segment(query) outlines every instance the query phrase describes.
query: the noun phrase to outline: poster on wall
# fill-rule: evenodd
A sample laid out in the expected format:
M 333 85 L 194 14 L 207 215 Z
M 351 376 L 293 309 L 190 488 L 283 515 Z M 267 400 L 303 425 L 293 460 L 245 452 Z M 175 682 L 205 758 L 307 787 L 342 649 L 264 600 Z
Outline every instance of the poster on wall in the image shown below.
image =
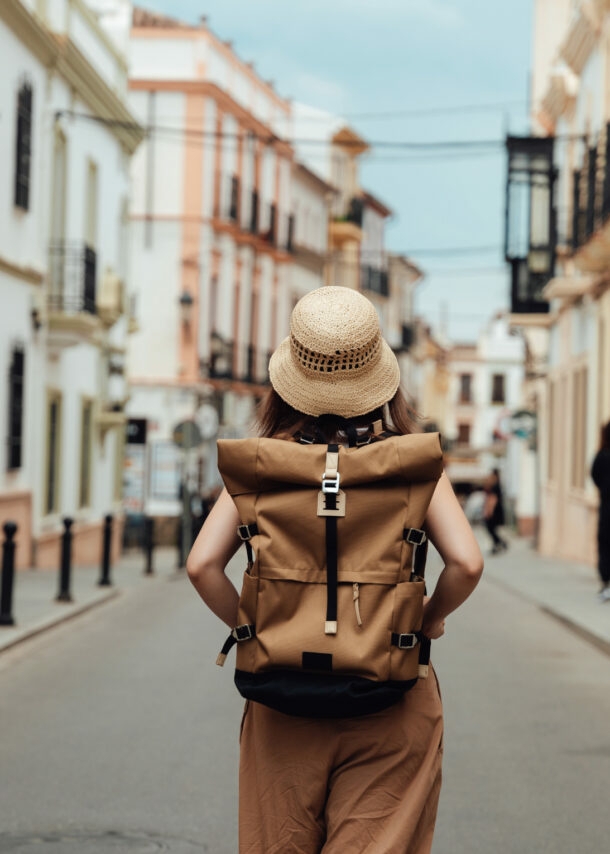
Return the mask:
M 158 441 L 151 445 L 150 476 L 150 497 L 155 500 L 175 500 L 179 497 L 180 474 L 180 451 L 172 441 Z

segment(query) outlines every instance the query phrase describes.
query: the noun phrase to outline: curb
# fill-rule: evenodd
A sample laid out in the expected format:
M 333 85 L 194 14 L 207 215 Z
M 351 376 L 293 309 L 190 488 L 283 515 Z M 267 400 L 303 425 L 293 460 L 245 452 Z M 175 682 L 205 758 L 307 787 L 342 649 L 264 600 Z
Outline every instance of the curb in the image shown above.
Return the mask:
M 47 617 L 20 631 L 17 626 L 9 628 L 17 628 L 18 635 L 4 641 L 0 635 L 0 654 L 16 646 L 53 628 L 76 618 L 120 596 L 122 592 L 116 588 L 81 606 L 76 605 L 68 612 Z

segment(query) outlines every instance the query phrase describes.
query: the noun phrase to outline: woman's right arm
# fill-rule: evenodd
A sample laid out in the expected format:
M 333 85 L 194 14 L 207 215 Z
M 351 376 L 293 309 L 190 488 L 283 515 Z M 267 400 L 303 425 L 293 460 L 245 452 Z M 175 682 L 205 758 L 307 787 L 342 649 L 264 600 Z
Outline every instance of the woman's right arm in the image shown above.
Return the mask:
M 422 630 L 425 635 L 433 639 L 444 634 L 444 619 L 465 601 L 475 588 L 481 576 L 483 568 L 483 557 L 470 525 L 454 493 L 447 476 L 443 473 L 438 483 L 429 506 L 425 525 L 430 539 L 439 552 L 445 565 L 431 597 L 426 601 Z
M 240 522 L 238 510 L 225 488 L 207 517 L 188 557 L 186 566 L 189 579 L 207 606 L 232 629 L 237 625 L 237 615 L 239 596 L 234 586 L 225 574 L 225 567 L 242 543 L 237 534 L 237 528 Z

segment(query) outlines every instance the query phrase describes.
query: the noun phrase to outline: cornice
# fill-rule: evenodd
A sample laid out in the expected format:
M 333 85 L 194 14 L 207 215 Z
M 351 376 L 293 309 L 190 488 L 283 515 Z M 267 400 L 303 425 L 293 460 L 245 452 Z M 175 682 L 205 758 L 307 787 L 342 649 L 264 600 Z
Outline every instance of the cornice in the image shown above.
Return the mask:
M 130 154 L 134 152 L 146 133 L 122 101 L 93 68 L 69 37 L 52 34 L 19 0 L 0 0 L 0 17 L 34 56 L 48 69 L 56 69 L 98 118 L 111 121 L 109 129 Z
M 16 263 L 0 255 L 0 271 L 30 284 L 38 285 L 42 284 L 44 277 L 42 272 L 31 267 L 24 266 Z

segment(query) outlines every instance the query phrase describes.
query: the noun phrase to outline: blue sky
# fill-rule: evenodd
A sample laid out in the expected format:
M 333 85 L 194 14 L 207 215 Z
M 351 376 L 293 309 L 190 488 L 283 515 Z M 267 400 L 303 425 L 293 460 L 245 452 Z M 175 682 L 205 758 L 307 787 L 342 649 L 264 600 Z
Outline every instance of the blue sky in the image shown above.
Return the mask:
M 241 58 L 253 61 L 264 79 L 272 79 L 282 95 L 343 115 L 366 138 L 373 141 L 502 140 L 508 128 L 515 133 L 527 131 L 527 104 L 533 10 L 531 0 L 511 0 L 511 4 L 475 0 L 213 0 L 146 0 L 141 4 L 192 23 L 204 13 L 212 29 L 223 39 L 230 39 Z M 491 152 L 468 157 L 453 154 L 433 157 L 375 150 L 363 161 L 362 184 L 396 212 L 387 229 L 387 248 L 410 254 L 427 274 L 418 290 L 417 309 L 437 330 L 442 322 L 453 340 L 472 340 L 493 312 L 508 305 L 508 280 L 502 257 L 505 157 L 501 146 Z M 456 254 L 436 253 L 438 249 L 481 247 L 478 252 Z M 455 110 L 463 105 L 498 105 L 486 110 Z M 379 112 L 395 114 L 381 117 L 366 115 Z M 416 113 L 439 108 L 439 113 Z

